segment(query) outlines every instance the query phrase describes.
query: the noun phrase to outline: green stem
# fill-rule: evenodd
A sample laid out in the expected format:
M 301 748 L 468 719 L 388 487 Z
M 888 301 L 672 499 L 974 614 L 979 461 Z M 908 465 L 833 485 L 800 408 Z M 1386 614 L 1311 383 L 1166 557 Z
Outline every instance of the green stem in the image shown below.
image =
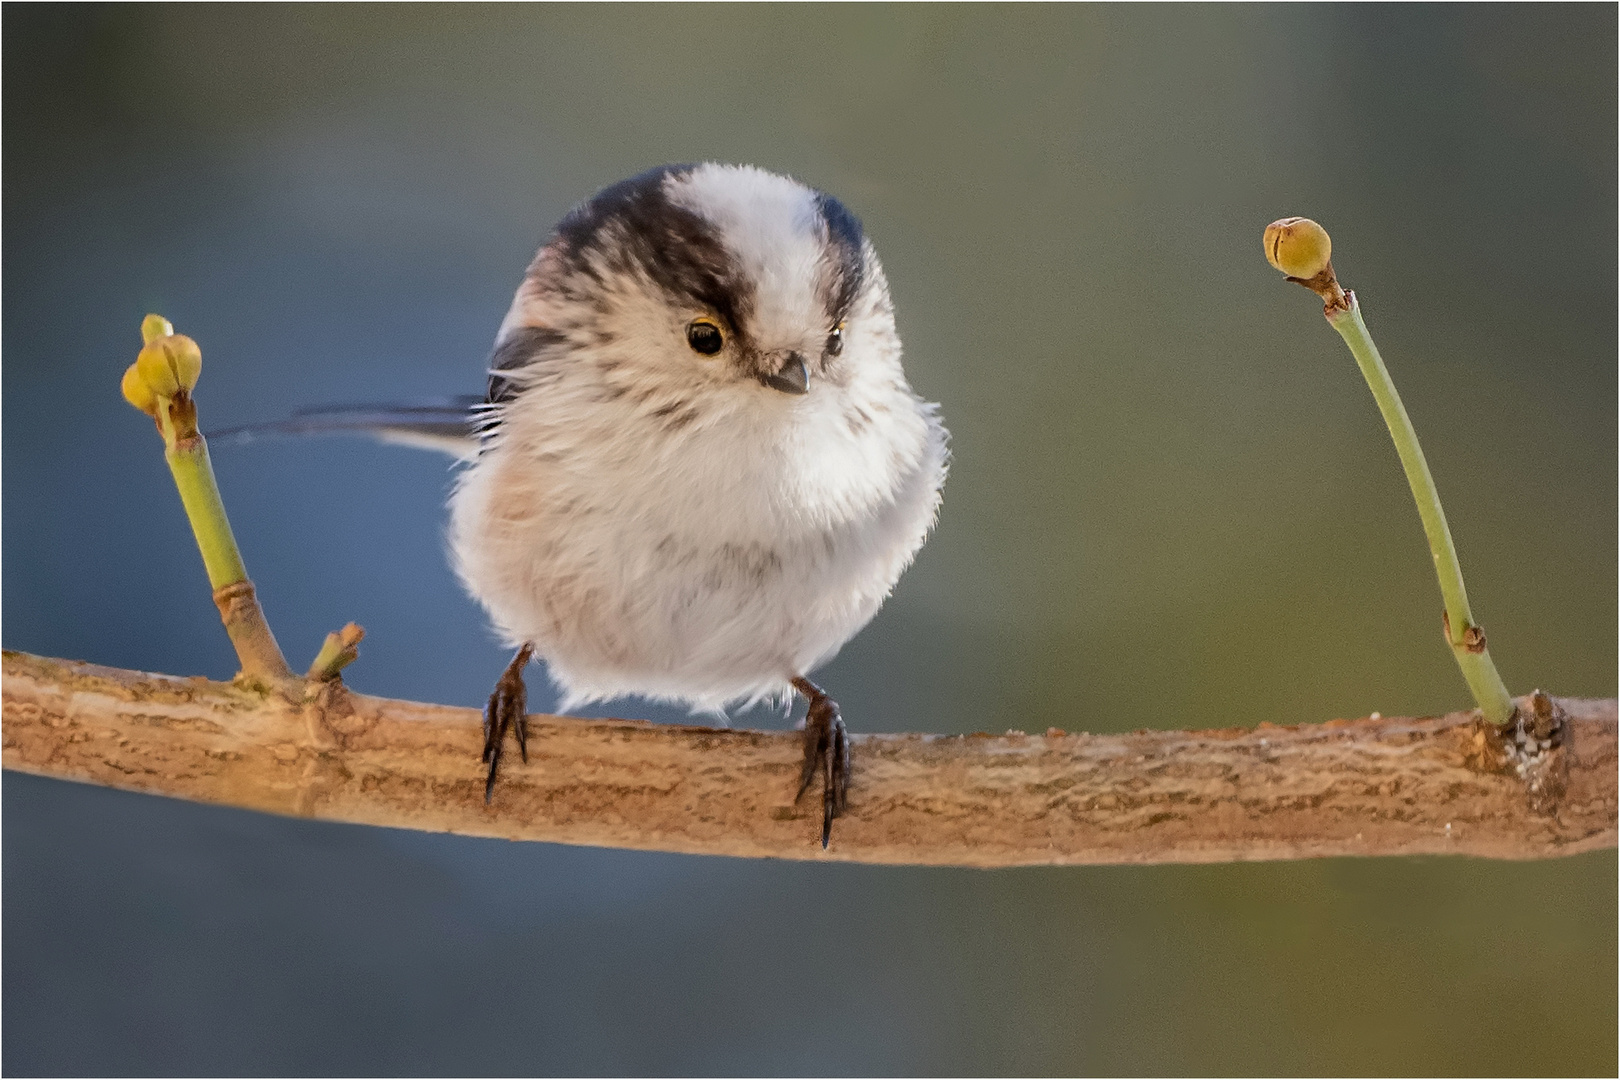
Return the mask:
M 1434 481 L 1408 415 L 1361 316 L 1359 305 L 1353 293 L 1347 293 L 1348 306 L 1328 310 L 1327 319 L 1349 346 L 1373 394 L 1392 437 L 1403 466 L 1426 533 L 1445 606 L 1448 642 L 1472 693 L 1487 720 L 1497 725 L 1508 723 L 1514 712 L 1514 704 L 1484 645 L 1484 637 L 1472 616 L 1456 551 Z
M 221 499 L 204 438 L 195 431 L 194 416 L 185 426 L 191 431 L 179 436 L 166 408 L 159 410 L 165 445 L 165 455 L 201 553 L 222 621 L 237 653 L 243 674 L 270 684 L 285 683 L 294 677 L 257 601 Z
M 167 445 L 165 454 L 201 553 L 212 589 L 216 590 L 247 580 L 247 574 L 219 493 L 205 440 L 199 435 L 178 439 Z

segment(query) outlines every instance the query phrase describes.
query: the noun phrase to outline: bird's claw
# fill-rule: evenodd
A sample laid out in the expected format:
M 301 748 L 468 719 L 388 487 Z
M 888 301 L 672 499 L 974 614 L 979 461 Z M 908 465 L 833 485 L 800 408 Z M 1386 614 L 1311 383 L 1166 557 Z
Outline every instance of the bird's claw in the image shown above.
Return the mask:
M 527 763 L 526 698 L 526 686 L 522 673 L 533 654 L 533 644 L 525 644 L 517 653 L 498 681 L 486 707 L 483 718 L 484 744 L 481 760 L 489 765 L 485 788 L 485 805 L 491 804 L 499 764 L 507 732 L 514 726 L 523 762 Z
M 846 728 L 836 703 L 819 688 L 805 679 L 797 678 L 792 685 L 809 700 L 803 736 L 804 757 L 800 783 L 795 802 L 804 796 L 819 769 L 823 776 L 822 807 L 822 845 L 824 849 L 829 845 L 833 819 L 843 813 L 846 805 L 850 770 L 850 746 Z

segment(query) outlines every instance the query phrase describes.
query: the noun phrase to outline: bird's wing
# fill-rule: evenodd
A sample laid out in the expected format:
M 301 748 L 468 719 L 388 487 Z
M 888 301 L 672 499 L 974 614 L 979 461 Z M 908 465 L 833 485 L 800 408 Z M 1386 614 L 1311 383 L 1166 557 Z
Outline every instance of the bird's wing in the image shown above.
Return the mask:
M 338 434 L 365 434 L 389 442 L 448 453 L 461 459 L 475 456 L 485 421 L 485 401 L 482 397 L 460 396 L 407 403 L 324 406 L 303 408 L 285 420 L 243 426 L 204 433 L 216 445 L 241 444 L 268 437 Z

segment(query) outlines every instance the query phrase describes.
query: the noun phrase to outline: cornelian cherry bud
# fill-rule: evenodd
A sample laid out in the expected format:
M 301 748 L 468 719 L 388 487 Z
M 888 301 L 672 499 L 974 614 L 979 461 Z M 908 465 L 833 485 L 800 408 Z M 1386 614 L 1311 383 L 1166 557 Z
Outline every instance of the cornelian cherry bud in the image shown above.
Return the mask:
M 1331 240 L 1325 229 L 1313 220 L 1300 217 L 1288 217 L 1273 222 L 1264 230 L 1263 245 L 1267 260 L 1273 267 L 1293 278 L 1312 279 L 1329 266 L 1331 253 Z

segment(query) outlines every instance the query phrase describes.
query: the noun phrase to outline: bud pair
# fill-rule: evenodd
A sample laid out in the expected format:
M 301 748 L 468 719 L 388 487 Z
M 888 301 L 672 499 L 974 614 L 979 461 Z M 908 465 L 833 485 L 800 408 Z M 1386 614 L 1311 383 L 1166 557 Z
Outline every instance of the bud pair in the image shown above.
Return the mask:
M 161 402 L 183 393 L 189 394 L 200 376 L 201 358 L 200 349 L 190 337 L 174 334 L 172 324 L 160 316 L 148 315 L 141 326 L 145 343 L 135 362 L 125 372 L 121 385 L 124 396 L 135 408 L 155 417 Z

